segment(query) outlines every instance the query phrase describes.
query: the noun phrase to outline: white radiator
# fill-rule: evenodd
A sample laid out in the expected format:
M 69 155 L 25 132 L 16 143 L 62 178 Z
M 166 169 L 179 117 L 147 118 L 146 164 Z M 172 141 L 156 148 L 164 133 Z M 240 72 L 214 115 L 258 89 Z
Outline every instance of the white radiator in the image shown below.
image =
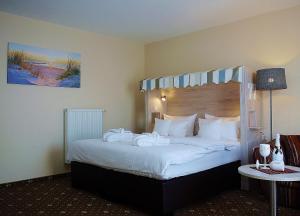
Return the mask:
M 65 163 L 69 163 L 68 158 L 68 152 L 69 146 L 72 142 L 76 140 L 87 139 L 96 139 L 102 137 L 103 123 L 103 114 L 104 110 L 100 109 L 66 109 L 65 112 L 65 141 Z

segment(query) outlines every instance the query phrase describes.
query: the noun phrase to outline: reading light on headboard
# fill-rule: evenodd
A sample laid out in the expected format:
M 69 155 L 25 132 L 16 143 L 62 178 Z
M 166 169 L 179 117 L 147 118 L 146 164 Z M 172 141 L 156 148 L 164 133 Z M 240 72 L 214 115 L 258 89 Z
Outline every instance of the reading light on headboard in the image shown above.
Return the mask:
M 167 99 L 167 98 L 164 94 L 164 96 L 161 96 L 161 99 L 164 103 Z

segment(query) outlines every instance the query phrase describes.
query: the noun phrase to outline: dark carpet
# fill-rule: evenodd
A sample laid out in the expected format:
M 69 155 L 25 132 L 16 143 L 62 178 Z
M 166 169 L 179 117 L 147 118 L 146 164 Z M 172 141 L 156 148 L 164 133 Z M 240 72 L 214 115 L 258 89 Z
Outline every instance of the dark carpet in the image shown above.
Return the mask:
M 41 180 L 30 182 L 21 182 L 8 185 L 0 185 L 0 215 L 5 216 L 26 215 L 30 216 L 39 215 L 49 215 L 88 216 L 95 216 L 100 215 L 109 216 L 113 215 L 120 216 L 147 216 L 147 214 L 128 206 L 111 202 L 104 199 L 94 194 L 84 191 L 72 188 L 70 184 L 70 178 L 67 176 L 46 180 Z M 227 191 L 217 196 L 204 201 L 199 202 L 180 210 L 176 211 L 175 216 L 192 216 L 196 215 L 207 216 L 231 216 L 269 215 L 268 202 L 263 196 L 236 190 L 234 191 Z M 293 216 L 300 215 L 300 210 L 281 208 L 279 210 L 280 215 L 289 216 Z

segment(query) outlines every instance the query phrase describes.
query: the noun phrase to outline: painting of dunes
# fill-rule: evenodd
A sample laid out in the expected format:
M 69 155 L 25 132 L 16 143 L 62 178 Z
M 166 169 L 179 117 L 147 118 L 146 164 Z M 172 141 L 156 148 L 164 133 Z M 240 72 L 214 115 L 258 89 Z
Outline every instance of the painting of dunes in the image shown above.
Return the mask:
M 57 87 L 61 87 L 80 88 L 80 54 L 53 50 L 14 43 L 9 43 L 8 46 L 7 75 L 7 83 L 14 84 L 33 85 Z

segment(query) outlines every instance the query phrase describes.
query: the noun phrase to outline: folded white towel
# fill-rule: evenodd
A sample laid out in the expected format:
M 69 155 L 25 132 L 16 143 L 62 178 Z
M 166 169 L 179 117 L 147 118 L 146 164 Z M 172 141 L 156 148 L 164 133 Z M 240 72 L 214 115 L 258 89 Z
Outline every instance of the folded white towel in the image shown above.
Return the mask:
M 141 135 L 136 136 L 133 141 L 133 145 L 143 147 L 159 145 L 169 145 L 170 143 L 170 139 L 162 137 L 156 132 L 152 132 L 154 133 L 145 133 Z
M 127 131 L 123 129 L 125 128 L 121 128 L 117 129 L 111 129 L 103 135 L 103 140 L 106 142 L 115 142 L 119 141 L 132 142 L 133 137 L 133 133 L 131 131 Z

